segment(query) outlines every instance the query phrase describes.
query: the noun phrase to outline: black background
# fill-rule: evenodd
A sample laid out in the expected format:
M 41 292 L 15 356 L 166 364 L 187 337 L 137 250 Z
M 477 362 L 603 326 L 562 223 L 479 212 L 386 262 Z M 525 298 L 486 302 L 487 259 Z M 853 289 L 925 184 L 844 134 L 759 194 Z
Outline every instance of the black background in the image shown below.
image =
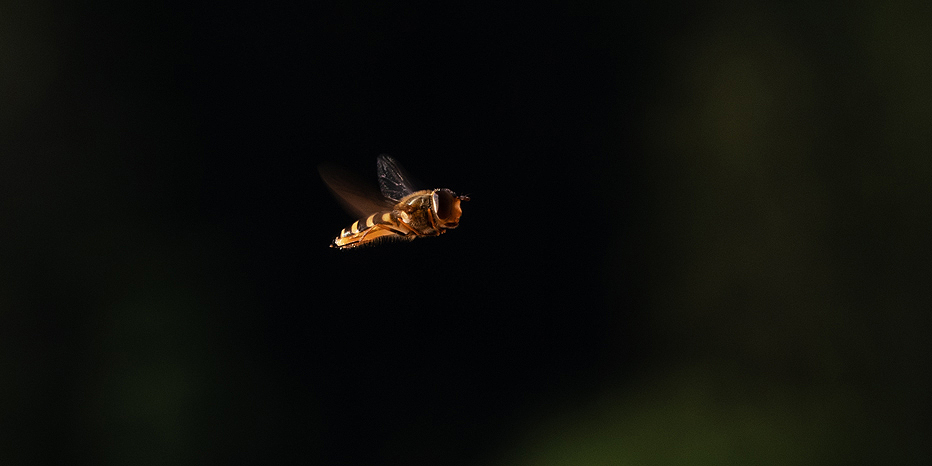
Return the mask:
M 84 462 L 98 464 L 310 463 L 315 464 L 777 464 L 920 463 L 928 452 L 928 241 L 932 164 L 929 11 L 918 4 L 743 3 L 715 8 L 683 2 L 638 6 L 596 2 L 553 3 L 525 9 L 509 6 L 193 2 L 143 5 L 4 6 L 0 144 L 0 406 L 3 464 Z M 375 156 L 393 154 L 427 188 L 446 187 L 471 196 L 458 229 L 442 237 L 342 252 L 326 246 L 353 218 L 342 212 L 316 174 L 319 163 L 339 163 L 375 185 Z

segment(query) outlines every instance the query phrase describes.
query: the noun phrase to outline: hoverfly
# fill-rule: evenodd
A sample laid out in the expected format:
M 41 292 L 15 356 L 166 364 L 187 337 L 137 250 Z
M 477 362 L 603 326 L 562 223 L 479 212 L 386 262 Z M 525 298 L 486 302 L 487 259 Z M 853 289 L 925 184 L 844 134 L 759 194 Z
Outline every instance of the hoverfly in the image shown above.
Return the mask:
M 320 173 L 323 180 L 345 207 L 360 218 L 349 227 L 342 230 L 330 246 L 342 249 L 351 248 L 383 240 L 411 240 L 426 236 L 438 236 L 450 229 L 456 228 L 461 214 L 461 201 L 468 201 L 469 197 L 457 194 L 446 188 L 415 191 L 408 177 L 397 161 L 386 155 L 380 155 L 377 159 L 378 178 L 381 196 L 369 193 L 354 182 L 349 182 L 346 175 L 331 166 L 320 166 Z

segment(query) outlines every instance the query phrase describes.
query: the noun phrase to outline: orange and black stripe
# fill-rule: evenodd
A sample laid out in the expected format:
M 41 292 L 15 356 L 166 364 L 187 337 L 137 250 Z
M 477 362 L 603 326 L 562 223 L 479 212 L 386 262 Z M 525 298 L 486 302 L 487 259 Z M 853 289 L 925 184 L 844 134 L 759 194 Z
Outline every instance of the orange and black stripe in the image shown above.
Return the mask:
M 411 230 L 397 220 L 396 212 L 385 211 L 373 214 L 368 217 L 364 220 L 358 220 L 351 225 L 348 229 L 343 229 L 338 237 L 336 237 L 330 247 L 345 248 L 354 247 L 369 243 L 379 239 L 385 239 L 393 237 L 403 238 L 411 234 Z

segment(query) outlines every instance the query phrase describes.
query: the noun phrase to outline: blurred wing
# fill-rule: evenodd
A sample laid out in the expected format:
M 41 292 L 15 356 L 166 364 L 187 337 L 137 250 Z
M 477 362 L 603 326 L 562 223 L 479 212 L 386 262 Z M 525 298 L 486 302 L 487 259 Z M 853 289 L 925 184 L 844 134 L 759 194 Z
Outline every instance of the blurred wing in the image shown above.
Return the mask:
M 416 191 L 410 182 L 410 178 L 397 161 L 389 156 L 383 154 L 378 157 L 377 161 L 379 184 L 382 194 L 387 198 L 395 202 Z
M 357 218 L 365 217 L 376 212 L 392 209 L 393 204 L 387 200 L 374 189 L 349 172 L 339 167 L 328 164 L 319 165 L 319 172 L 322 179 L 343 207 Z

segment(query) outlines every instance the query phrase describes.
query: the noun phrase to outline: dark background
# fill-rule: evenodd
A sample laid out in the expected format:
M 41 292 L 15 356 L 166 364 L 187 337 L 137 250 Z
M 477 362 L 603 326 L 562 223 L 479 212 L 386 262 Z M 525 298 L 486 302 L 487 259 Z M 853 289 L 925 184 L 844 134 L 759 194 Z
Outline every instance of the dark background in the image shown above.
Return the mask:
M 125 5 L 2 2 L 0 16 L 0 463 L 187 464 L 265 463 L 454 465 L 555 464 L 921 464 L 929 452 L 929 245 L 932 162 L 932 44 L 929 7 L 920 2 L 739 2 L 713 7 L 683 1 L 629 6 L 607 2 L 550 3 L 529 9 L 486 5 L 424 7 L 338 2 L 332 4 L 235 2 Z M 375 185 L 375 156 L 390 153 L 427 185 L 470 194 L 459 229 L 441 237 L 344 252 L 326 247 L 354 218 L 343 213 L 316 175 L 319 163 L 340 163 Z

